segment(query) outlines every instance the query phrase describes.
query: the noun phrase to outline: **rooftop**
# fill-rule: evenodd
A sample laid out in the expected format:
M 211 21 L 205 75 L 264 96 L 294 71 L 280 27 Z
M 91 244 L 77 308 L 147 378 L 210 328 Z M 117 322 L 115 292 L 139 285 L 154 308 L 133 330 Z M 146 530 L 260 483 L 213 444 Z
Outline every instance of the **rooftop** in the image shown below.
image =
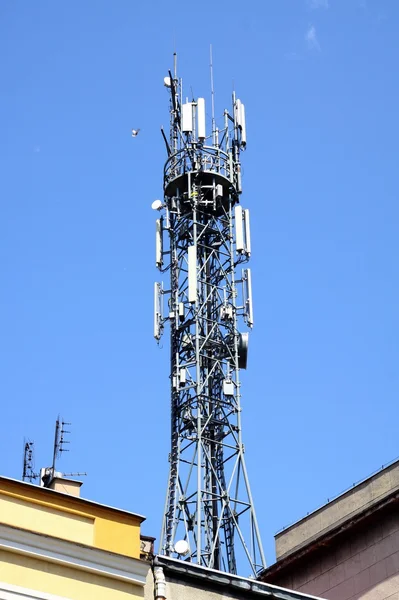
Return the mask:
M 151 541 L 148 550 L 144 540 L 140 539 L 140 527 L 145 517 L 137 514 L 88 500 L 75 495 L 75 489 L 68 493 L 68 480 L 59 489 L 55 490 L 0 476 L 0 525 L 25 531 L 30 534 L 36 534 L 54 537 L 76 544 L 80 544 L 134 558 L 139 558 L 141 553 L 151 552 Z

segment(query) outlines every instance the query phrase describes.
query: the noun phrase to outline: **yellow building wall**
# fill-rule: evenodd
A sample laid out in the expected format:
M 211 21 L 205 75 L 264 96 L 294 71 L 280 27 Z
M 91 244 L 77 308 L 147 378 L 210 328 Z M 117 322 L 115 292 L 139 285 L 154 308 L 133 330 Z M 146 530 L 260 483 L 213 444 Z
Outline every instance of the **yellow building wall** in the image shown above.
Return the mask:
M 40 592 L 57 595 L 72 600 L 130 600 L 144 597 L 144 591 L 142 587 L 108 578 L 48 562 L 0 550 L 0 581 L 13 585 L 24 587 Z
M 90 545 L 101 549 L 135 558 L 140 558 L 140 530 L 141 518 L 132 514 L 121 512 L 115 509 L 87 502 L 79 498 L 68 496 L 33 486 L 27 486 L 18 482 L 1 480 L 0 495 L 0 522 L 17 527 L 75 542 Z
M 33 504 L 27 501 L 7 496 L 0 494 L 0 522 L 16 527 L 56 537 L 60 537 L 67 540 L 89 545 L 93 545 L 94 518 L 89 518 L 82 516 L 63 512 L 44 505 Z
M 140 558 L 140 529 L 138 526 L 128 522 L 128 518 L 124 523 L 122 518 L 116 521 L 105 518 L 97 517 L 95 521 L 94 546 L 98 548 L 123 554 L 130 557 L 136 558 Z

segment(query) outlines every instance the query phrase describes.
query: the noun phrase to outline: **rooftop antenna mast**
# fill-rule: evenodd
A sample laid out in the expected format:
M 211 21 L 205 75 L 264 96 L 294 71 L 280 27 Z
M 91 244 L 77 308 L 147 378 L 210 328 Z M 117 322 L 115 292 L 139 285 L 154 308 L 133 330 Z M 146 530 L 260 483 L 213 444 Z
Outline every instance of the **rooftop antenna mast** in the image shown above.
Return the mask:
M 161 535 L 160 553 L 215 569 L 235 574 L 244 560 L 254 576 L 266 566 L 244 456 L 241 423 L 241 395 L 240 370 L 247 368 L 248 332 L 242 331 L 243 326 L 253 327 L 253 313 L 250 269 L 246 266 L 251 254 L 249 211 L 242 208 L 240 201 L 242 191 L 240 154 L 246 145 L 245 108 L 234 95 L 231 111 L 225 110 L 221 118 L 221 129 L 217 131 L 214 107 L 213 70 L 211 53 L 212 136 L 206 134 L 205 98 L 183 102 L 182 80 L 178 79 L 175 53 L 173 76 L 170 70 L 164 82 L 170 93 L 170 141 L 161 129 L 168 154 L 164 169 L 164 198 L 153 202 L 152 207 L 161 213 L 156 222 L 156 265 L 162 273 L 168 273 L 169 282 L 165 290 L 162 282 L 154 285 L 154 336 L 159 342 L 167 322 L 170 327 L 171 439 L 169 479 Z
M 53 449 L 53 458 L 51 467 L 42 468 L 42 482 L 44 487 L 48 487 L 54 477 L 77 476 L 85 476 L 88 474 L 84 472 L 73 472 L 69 473 L 59 472 L 56 469 L 56 465 L 57 461 L 64 452 L 69 452 L 69 449 L 65 448 L 65 445 L 71 442 L 64 437 L 71 432 L 64 427 L 72 424 L 65 421 L 58 415 L 55 425 L 55 431 Z
M 40 476 L 34 470 L 34 442 L 29 440 L 24 439 L 23 465 L 22 481 L 28 481 L 31 483 Z
M 54 473 L 56 469 L 56 460 L 60 457 L 63 452 L 67 452 L 70 450 L 63 447 L 71 442 L 65 439 L 65 435 L 71 432 L 64 429 L 65 425 L 70 425 L 71 423 L 64 422 L 58 415 L 55 426 L 55 435 L 53 449 L 53 455 L 52 468 Z

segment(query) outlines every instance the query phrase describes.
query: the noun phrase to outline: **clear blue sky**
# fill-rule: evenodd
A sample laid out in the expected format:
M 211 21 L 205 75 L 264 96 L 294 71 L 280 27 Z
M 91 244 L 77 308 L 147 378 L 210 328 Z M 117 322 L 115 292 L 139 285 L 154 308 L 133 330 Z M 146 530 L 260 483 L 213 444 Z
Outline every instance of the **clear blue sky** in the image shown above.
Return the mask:
M 232 80 L 247 109 L 248 149 L 243 158 L 243 206 L 251 208 L 255 326 L 250 342 L 249 367 L 243 378 L 243 424 L 249 473 L 268 561 L 274 561 L 273 533 L 398 455 L 399 214 L 397 173 L 399 128 L 398 119 L 399 4 L 394 0 L 265 0 L 211 4 L 88 0 L 82 1 L 0 0 L 0 116 L 0 181 L 1 199 L 0 232 L 1 297 L 0 304 L 0 473 L 20 478 L 23 436 L 35 439 L 37 467 L 50 463 L 55 418 L 59 412 L 72 423 L 71 452 L 59 462 L 60 470 L 87 470 L 84 496 L 147 515 L 144 533 L 159 536 L 167 478 L 169 442 L 169 355 L 167 335 L 160 350 L 152 337 L 153 283 L 159 276 L 154 265 L 154 217 L 150 202 L 162 195 L 162 172 L 165 152 L 158 126 L 168 123 L 168 95 L 163 85 L 176 43 L 180 74 L 196 96 L 209 93 L 209 43 L 213 44 L 217 112 L 229 104 Z M 131 127 L 142 128 L 137 139 L 130 138 Z

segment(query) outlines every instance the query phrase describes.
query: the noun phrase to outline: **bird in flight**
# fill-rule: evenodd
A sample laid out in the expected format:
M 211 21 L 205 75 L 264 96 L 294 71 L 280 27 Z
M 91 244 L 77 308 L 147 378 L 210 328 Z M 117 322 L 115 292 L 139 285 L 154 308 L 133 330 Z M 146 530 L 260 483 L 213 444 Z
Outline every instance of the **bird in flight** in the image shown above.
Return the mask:
M 138 133 L 139 133 L 140 129 L 132 129 L 132 137 L 137 137 Z

